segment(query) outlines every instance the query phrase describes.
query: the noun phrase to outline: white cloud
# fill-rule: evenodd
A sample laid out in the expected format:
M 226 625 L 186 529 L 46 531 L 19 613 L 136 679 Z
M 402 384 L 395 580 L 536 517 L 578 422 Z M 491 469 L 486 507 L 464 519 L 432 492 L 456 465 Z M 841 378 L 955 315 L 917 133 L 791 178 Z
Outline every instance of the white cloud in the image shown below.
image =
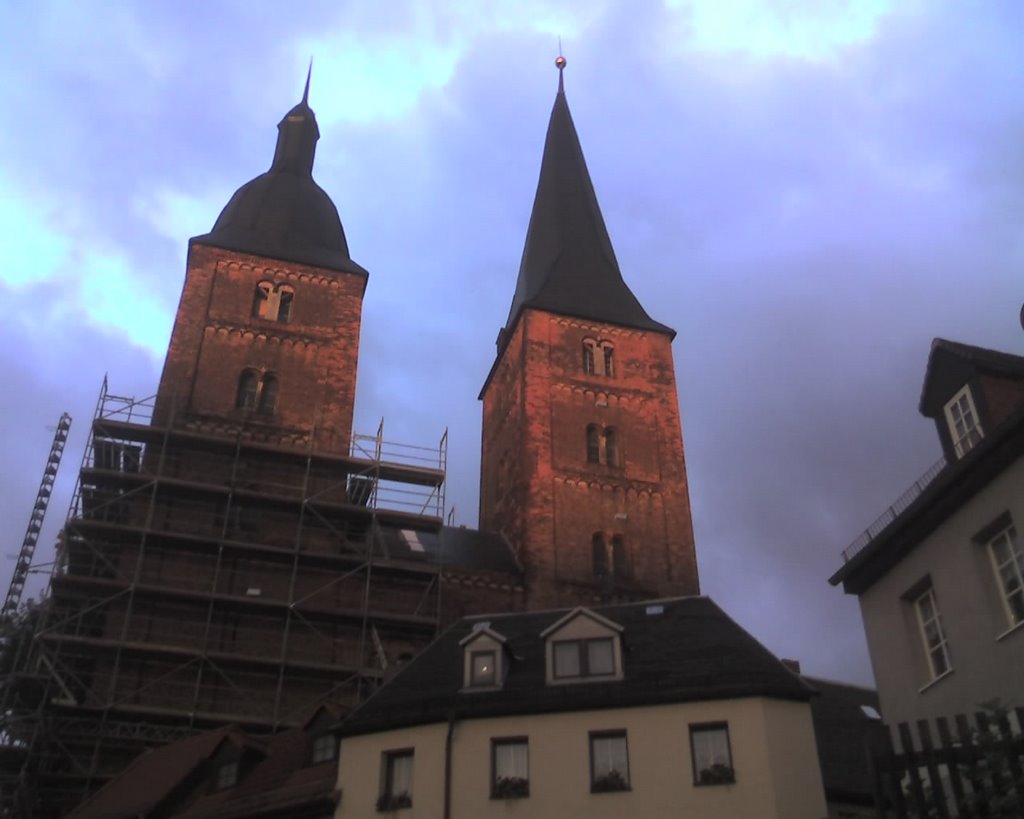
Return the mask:
M 6 187 L 0 181 L 0 247 L 4 248 L 4 260 L 0 268 L 0 282 L 10 287 L 22 289 L 35 283 L 56 278 L 68 252 L 68 241 L 49 226 L 47 216 L 39 211 L 28 198 Z

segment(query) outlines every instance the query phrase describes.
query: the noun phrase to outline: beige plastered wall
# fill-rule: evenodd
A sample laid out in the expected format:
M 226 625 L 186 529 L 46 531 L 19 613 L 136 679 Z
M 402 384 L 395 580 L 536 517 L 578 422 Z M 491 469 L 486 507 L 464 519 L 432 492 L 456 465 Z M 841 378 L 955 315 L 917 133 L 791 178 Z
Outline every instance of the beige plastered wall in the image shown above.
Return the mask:
M 1009 510 L 1020 537 L 1024 530 L 1024 459 L 1017 460 L 942 524 L 859 598 L 884 721 L 892 725 L 905 721 L 974 712 L 983 701 L 998 698 L 1007 705 L 1024 705 L 1024 625 L 1011 630 L 987 547 L 971 540 L 980 530 Z M 913 604 L 905 595 L 926 577 L 930 576 L 948 645 L 952 671 L 932 681 Z
M 755 698 L 735 700 L 455 722 L 453 738 L 452 819 L 500 817 L 621 819 L 625 817 L 700 817 L 704 819 L 822 819 L 827 815 L 809 707 L 805 704 Z M 339 758 L 341 798 L 336 819 L 374 816 L 380 785 L 382 753 L 392 749 L 415 748 L 412 807 L 389 814 L 402 819 L 439 819 L 443 818 L 446 723 L 342 739 Z M 728 722 L 736 784 L 694 787 L 689 739 L 690 723 Z M 590 794 L 589 731 L 627 730 L 631 788 L 628 792 Z M 529 797 L 504 800 L 490 799 L 491 739 L 507 737 L 529 737 Z

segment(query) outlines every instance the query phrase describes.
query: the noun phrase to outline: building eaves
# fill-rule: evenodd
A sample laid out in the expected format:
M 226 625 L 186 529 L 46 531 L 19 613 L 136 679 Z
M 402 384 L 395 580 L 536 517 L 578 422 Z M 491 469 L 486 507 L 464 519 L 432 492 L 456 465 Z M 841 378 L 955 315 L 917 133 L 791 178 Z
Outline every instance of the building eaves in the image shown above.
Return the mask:
M 1003 377 L 1024 378 L 1024 357 L 1008 353 L 939 338 L 935 338 L 932 343 L 919 402 L 919 411 L 927 417 L 935 417 L 941 410 L 941 406 L 951 392 L 960 386 L 978 370 Z
M 909 553 L 925 538 L 1005 469 L 1024 454 L 1024 409 L 1020 409 L 992 433 L 984 438 L 962 458 L 948 465 L 907 508 L 897 515 L 887 527 L 829 578 L 829 584 L 836 585 L 842 582 L 845 593 L 859 594 L 871 587 L 882 575 Z

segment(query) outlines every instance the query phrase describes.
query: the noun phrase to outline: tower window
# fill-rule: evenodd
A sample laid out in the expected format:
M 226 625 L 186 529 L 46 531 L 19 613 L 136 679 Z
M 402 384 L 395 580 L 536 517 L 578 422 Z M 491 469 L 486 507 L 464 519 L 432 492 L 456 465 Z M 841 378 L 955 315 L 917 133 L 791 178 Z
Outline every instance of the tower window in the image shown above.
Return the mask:
M 261 414 L 271 414 L 275 411 L 277 397 L 279 388 L 279 382 L 276 375 L 267 373 L 263 378 L 260 387 L 258 410 Z
M 282 284 L 274 284 L 268 281 L 262 281 L 257 284 L 254 296 L 252 313 L 253 317 L 284 323 L 289 322 L 294 296 L 294 290 L 290 285 Z
M 617 577 L 624 578 L 629 576 L 629 561 L 626 546 L 622 535 L 614 535 L 611 542 L 612 550 L 612 563 L 614 575 Z
M 607 576 L 609 567 L 608 562 L 608 557 L 604 537 L 602 533 L 595 533 L 592 537 L 592 555 L 593 573 L 595 577 L 603 577 Z
M 978 419 L 971 392 L 968 386 L 964 386 L 945 406 L 944 410 L 957 458 L 961 458 L 981 440 L 984 434 Z
M 609 341 L 598 341 L 587 337 L 582 343 L 582 363 L 583 373 L 587 375 L 597 375 L 609 377 L 615 377 L 615 354 L 614 347 Z
M 597 464 L 601 462 L 601 455 L 600 436 L 596 425 L 588 425 L 586 432 L 586 441 L 587 459 L 588 463 Z
M 615 429 L 606 429 L 604 435 L 605 463 L 610 466 L 618 466 L 618 457 Z
M 245 370 L 240 377 L 236 399 L 236 407 L 239 409 L 251 410 L 256 408 L 257 401 L 257 397 L 259 390 L 259 376 L 254 370 Z

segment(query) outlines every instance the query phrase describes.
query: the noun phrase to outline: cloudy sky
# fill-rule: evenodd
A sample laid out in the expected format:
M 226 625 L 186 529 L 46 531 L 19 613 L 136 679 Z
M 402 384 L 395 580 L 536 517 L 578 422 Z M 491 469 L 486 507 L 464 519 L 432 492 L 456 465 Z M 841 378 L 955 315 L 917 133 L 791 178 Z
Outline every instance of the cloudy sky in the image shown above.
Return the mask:
M 940 455 L 933 427 L 915 410 L 930 341 L 937 336 L 1024 353 L 1018 314 L 1024 295 L 1024 5 L 1012 0 L 979 3 L 866 0 L 463 2 L 67 2 L 37 0 L 0 9 L 0 289 L 8 323 L 0 323 L 4 433 L 0 438 L 0 521 L 8 555 L 17 554 L 58 415 L 68 409 L 76 421 L 38 558 L 44 563 L 63 516 L 101 381 L 108 372 L 112 393 L 143 396 L 155 391 L 183 278 L 187 237 L 207 232 L 235 188 L 269 167 L 279 119 L 299 99 L 309 57 L 315 59 L 310 101 L 322 129 L 314 175 L 339 207 L 353 257 L 371 272 L 364 308 L 356 426 L 370 432 L 382 416 L 390 439 L 429 444 L 451 428 L 448 497 L 459 523 L 476 524 L 480 409 L 477 398 L 512 296 L 557 77 L 552 61 L 564 44 L 567 95 L 622 271 L 651 316 L 678 329 L 675 349 L 702 588 L 776 653 L 800 659 L 807 672 L 859 683 L 872 680 L 857 605 L 825 581 L 840 566 L 840 551 Z

